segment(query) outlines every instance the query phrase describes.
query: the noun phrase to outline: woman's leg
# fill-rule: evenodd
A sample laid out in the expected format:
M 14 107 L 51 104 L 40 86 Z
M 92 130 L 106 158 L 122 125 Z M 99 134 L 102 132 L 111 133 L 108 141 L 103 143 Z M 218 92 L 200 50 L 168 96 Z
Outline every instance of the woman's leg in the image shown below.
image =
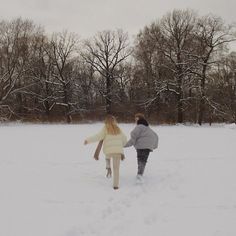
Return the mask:
M 111 162 L 110 158 L 106 157 L 106 166 L 107 172 L 106 177 L 109 178 L 112 176 L 111 166 Z
M 144 172 L 148 157 L 149 157 L 150 150 L 148 149 L 137 149 L 137 154 L 138 170 L 137 175 L 141 175 L 142 176 Z
M 111 168 L 111 163 L 110 158 L 106 158 L 106 169 Z
M 117 189 L 119 186 L 119 172 L 120 164 L 121 154 L 114 154 L 112 158 L 113 160 L 113 185 L 114 189 Z

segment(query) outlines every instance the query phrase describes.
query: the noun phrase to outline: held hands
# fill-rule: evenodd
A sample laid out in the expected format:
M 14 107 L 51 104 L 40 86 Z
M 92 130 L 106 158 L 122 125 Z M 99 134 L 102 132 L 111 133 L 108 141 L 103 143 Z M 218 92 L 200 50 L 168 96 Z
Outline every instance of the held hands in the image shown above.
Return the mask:
M 124 154 L 121 154 L 121 159 L 123 162 L 125 158 Z

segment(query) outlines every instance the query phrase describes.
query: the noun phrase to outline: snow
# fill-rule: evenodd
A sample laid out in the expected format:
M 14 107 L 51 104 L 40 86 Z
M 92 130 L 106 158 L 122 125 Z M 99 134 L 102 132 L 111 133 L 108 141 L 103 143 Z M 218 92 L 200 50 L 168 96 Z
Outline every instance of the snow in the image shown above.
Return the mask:
M 129 236 L 150 235 L 171 236 L 175 235 L 188 236 L 236 236 L 235 222 L 236 216 L 236 159 L 235 150 L 236 130 L 233 125 L 209 126 L 200 127 L 194 126 L 153 126 L 160 138 L 159 149 L 150 154 L 143 184 L 136 184 L 135 178 L 137 166 L 136 161 L 136 153 L 133 148 L 125 149 L 126 160 L 121 163 L 120 178 L 120 190 L 112 190 L 112 180 L 105 178 L 105 163 L 104 156 L 100 154 L 100 161 L 92 159 L 96 144 L 84 146 L 83 142 L 86 137 L 95 133 L 102 127 L 102 123 L 77 125 L 0 125 L 0 141 L 1 145 L 0 164 L 0 236 L 7 236 L 100 236 Z M 128 136 L 134 124 L 121 124 L 122 128 Z

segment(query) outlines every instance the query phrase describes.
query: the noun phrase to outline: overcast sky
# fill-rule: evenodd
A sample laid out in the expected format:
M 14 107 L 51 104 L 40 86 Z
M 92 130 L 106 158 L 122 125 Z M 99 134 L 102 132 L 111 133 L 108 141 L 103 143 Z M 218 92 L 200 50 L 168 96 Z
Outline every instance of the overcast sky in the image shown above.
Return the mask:
M 30 18 L 36 23 L 38 23 L 44 26 L 47 32 L 59 31 L 66 29 L 78 33 L 82 38 L 94 35 L 98 31 L 109 29 L 121 28 L 133 35 L 137 33 L 144 26 L 161 17 L 166 13 L 173 10 L 175 8 L 183 9 L 190 8 L 198 11 L 201 15 L 203 14 L 212 13 L 220 16 L 228 23 L 236 22 L 236 0 L 161 0 L 79 0 L 0 0 L 0 19 L 11 19 L 17 17 Z

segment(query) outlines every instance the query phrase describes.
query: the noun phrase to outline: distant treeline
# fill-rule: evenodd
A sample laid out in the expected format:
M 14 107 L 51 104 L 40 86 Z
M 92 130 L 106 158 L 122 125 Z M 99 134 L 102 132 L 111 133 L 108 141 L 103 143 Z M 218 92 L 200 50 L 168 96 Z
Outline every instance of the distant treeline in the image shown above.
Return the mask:
M 99 32 L 92 38 L 87 40 L 79 38 L 76 34 L 65 31 L 51 34 L 46 34 L 43 28 L 30 20 L 25 20 L 20 18 L 9 21 L 3 19 L 0 23 L 0 117 L 1 121 L 15 120 L 39 122 L 44 121 L 57 121 L 74 122 L 90 120 L 101 120 L 107 112 L 116 115 L 120 121 L 128 121 L 133 120 L 133 114 L 137 112 L 144 112 L 150 121 L 161 123 L 176 123 L 191 122 L 201 124 L 207 122 L 236 122 L 236 53 L 228 50 L 229 43 L 236 40 L 235 27 L 224 23 L 221 18 L 214 15 L 200 16 L 191 10 L 175 10 L 140 30 L 131 44 L 127 33 L 120 30 L 110 30 Z

